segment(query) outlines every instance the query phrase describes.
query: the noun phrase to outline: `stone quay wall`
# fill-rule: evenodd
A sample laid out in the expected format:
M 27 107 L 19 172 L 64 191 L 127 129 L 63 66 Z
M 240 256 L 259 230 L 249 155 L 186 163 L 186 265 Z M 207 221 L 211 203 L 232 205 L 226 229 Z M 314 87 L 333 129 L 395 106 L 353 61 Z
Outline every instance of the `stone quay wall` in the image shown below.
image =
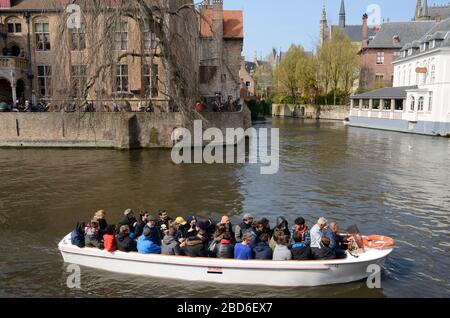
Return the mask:
M 180 127 L 185 127 L 192 130 L 192 125 L 185 123 L 180 113 L 72 113 L 56 112 L 54 113 L 0 113 L 0 147 L 71 147 L 131 149 L 140 148 L 171 148 L 174 143 L 171 137 L 173 130 Z M 208 122 L 203 125 L 208 128 L 216 127 L 225 132 L 225 128 L 251 128 L 251 117 L 250 112 L 246 106 L 243 111 L 232 113 L 201 113 Z
M 304 105 L 282 104 L 272 104 L 272 116 L 289 117 L 312 119 L 342 120 L 343 120 L 350 115 L 350 106 L 344 105 L 322 105 L 318 106 L 314 105 Z

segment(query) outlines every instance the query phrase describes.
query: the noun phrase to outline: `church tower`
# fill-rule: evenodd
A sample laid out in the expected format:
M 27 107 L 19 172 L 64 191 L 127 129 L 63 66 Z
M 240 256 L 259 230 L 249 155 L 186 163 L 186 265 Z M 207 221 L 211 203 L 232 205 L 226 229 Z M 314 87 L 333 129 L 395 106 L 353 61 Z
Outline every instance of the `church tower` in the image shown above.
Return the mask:
M 420 18 L 422 14 L 422 2 L 421 0 L 417 0 L 415 15 L 415 20 L 420 20 Z
M 346 25 L 346 20 L 345 5 L 344 0 L 341 0 L 341 6 L 339 16 L 339 27 L 343 29 Z
M 324 5 L 322 10 L 322 14 L 320 22 L 320 45 L 321 47 L 326 40 L 328 35 L 328 28 L 327 15 L 325 5 Z

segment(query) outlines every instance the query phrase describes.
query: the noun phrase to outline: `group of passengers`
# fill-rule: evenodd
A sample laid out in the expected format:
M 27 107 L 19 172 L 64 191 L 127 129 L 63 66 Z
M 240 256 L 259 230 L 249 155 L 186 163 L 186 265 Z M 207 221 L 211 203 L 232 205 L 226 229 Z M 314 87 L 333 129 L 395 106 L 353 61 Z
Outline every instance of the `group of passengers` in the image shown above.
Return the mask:
M 233 228 L 230 217 L 224 215 L 219 223 L 215 224 L 210 220 L 198 220 L 196 216 L 190 215 L 185 219 L 179 216 L 174 220 L 168 216 L 167 210 L 160 210 L 157 217 L 151 215 L 146 211 L 141 211 L 137 219 L 131 209 L 127 209 L 124 213 L 124 218 L 116 225 L 108 225 L 105 211 L 101 210 L 97 212 L 89 223 L 79 222 L 71 235 L 71 243 L 81 248 L 88 247 L 103 249 L 112 252 L 118 250 L 124 252 L 138 252 L 142 254 L 158 254 L 197 257 L 212 257 L 245 260 L 323 260 L 341 258 L 345 258 L 347 248 L 353 249 L 354 238 L 339 233 L 339 225 L 335 222 L 329 222 L 322 216 L 310 230 L 302 217 L 296 219 L 293 228 L 289 229 L 288 222 L 282 217 L 278 217 L 276 227 L 271 229 L 269 220 L 265 218 L 256 221 L 251 214 L 245 214 L 241 223 Z

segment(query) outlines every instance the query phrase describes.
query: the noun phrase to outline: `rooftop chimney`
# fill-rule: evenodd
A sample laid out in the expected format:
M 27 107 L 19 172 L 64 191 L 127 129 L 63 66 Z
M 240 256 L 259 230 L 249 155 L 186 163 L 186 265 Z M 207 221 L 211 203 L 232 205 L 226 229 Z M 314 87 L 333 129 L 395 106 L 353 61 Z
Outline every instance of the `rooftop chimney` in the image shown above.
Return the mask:
M 367 46 L 368 42 L 368 16 L 366 12 L 363 16 L 362 33 L 362 46 L 363 48 Z

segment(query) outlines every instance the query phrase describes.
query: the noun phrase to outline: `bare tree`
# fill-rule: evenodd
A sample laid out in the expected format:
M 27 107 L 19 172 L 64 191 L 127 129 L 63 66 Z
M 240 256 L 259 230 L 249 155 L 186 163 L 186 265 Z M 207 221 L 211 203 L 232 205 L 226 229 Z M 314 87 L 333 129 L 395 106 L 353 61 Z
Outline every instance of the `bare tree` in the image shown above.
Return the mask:
M 192 0 L 73 0 L 69 1 L 45 0 L 58 12 L 58 27 L 53 59 L 54 70 L 52 76 L 55 83 L 54 99 L 66 99 L 73 91 L 72 64 L 86 65 L 85 81 L 78 83 L 79 94 L 75 100 L 77 107 L 84 107 L 94 95 L 97 99 L 108 98 L 108 93 L 115 84 L 116 65 L 131 63 L 140 63 L 142 68 L 145 64 L 152 66 L 155 60 L 163 64 L 165 80 L 159 80 L 158 86 L 163 88 L 160 92 L 169 99 L 169 104 L 174 104 L 187 120 L 202 117 L 192 108 L 198 95 L 198 71 L 199 45 L 198 20 L 200 12 Z M 70 13 L 66 11 L 66 5 L 72 3 L 81 7 L 82 28 L 80 30 L 68 28 L 66 23 Z M 123 44 L 122 36 L 138 36 L 141 44 L 137 47 Z M 153 35 L 151 48 L 143 44 L 148 31 Z M 76 45 L 81 36 L 86 43 L 85 48 L 77 51 Z M 151 104 L 151 95 L 145 94 L 144 99 Z

